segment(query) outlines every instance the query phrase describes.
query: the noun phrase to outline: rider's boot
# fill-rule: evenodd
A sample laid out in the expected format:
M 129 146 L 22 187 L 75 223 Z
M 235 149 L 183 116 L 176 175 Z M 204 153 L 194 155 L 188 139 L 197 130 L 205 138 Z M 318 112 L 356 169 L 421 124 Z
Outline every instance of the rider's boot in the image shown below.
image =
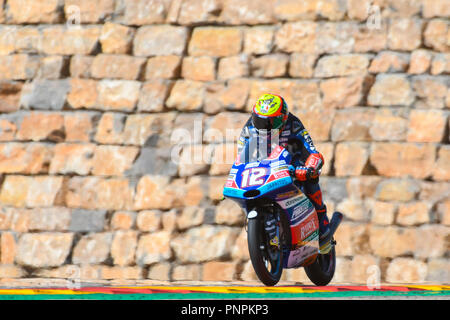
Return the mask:
M 316 209 L 318 215 L 319 223 L 319 245 L 320 253 L 323 254 L 328 254 L 332 247 L 330 232 L 329 221 L 327 216 L 327 212 L 326 207 L 324 204 L 323 207 L 324 208 Z
M 314 186 L 316 190 L 314 190 L 315 192 L 311 194 L 308 194 L 309 199 L 311 200 L 316 210 L 318 216 L 319 222 L 319 249 L 321 254 L 326 254 L 331 250 L 332 246 L 331 242 L 332 238 L 330 234 L 329 221 L 327 215 L 327 208 L 323 201 L 322 197 L 322 193 L 317 183 L 317 185 Z

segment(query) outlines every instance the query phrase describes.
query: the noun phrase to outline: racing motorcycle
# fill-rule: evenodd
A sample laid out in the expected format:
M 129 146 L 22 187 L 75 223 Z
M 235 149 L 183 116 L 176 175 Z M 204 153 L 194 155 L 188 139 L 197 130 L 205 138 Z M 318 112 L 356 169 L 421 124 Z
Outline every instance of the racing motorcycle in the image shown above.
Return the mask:
M 329 241 L 330 245 L 321 251 L 319 247 L 319 223 L 317 214 L 313 205 L 302 192 L 294 177 L 295 173 L 291 164 L 296 155 L 291 155 L 289 151 L 279 145 L 251 137 L 237 157 L 231 169 L 223 191 L 224 198 L 228 198 L 238 203 L 245 210 L 249 253 L 252 265 L 259 279 L 267 286 L 273 286 L 277 284 L 281 277 L 283 269 L 304 267 L 308 277 L 316 286 L 325 286 L 331 281 L 334 275 L 336 265 L 335 242 L 333 236 L 343 217 L 341 213 L 335 211 L 330 222 L 330 232 L 325 242 Z

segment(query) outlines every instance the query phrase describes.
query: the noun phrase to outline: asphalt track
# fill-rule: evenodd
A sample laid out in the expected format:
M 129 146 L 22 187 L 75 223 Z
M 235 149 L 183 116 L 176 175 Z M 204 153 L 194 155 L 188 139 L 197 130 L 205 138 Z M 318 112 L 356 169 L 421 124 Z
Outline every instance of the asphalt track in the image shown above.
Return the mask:
M 450 300 L 450 285 L 414 285 L 392 286 L 382 286 L 376 289 L 372 289 L 365 286 L 329 286 L 321 287 L 301 285 L 267 287 L 261 286 L 144 286 L 82 287 L 78 289 L 56 288 L 0 288 L 0 300 L 56 300 L 60 299 L 67 300 L 73 299 L 78 300 L 179 300 L 186 299 L 190 300 L 245 299 L 352 299 L 429 299 Z

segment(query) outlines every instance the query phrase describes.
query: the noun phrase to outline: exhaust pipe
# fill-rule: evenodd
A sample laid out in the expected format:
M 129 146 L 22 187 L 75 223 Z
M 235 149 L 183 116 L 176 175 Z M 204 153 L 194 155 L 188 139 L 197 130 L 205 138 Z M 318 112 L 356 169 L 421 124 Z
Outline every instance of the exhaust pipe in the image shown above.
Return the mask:
M 334 212 L 330 222 L 330 237 L 334 236 L 334 234 L 342 221 L 343 217 L 343 214 L 339 212 L 335 211 L 337 212 Z

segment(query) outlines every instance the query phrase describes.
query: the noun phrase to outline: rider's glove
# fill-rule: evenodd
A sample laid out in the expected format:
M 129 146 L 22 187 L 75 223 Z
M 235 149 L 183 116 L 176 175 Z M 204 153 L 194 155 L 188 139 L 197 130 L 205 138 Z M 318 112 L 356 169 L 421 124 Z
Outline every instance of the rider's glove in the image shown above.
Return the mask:
M 313 153 L 315 154 L 310 154 L 306 161 L 305 166 L 301 166 L 296 168 L 296 178 L 300 181 L 305 181 L 312 178 L 316 178 L 320 175 L 320 170 L 324 164 L 324 160 L 323 156 L 319 153 Z
M 313 172 L 312 168 L 308 168 L 304 166 L 298 166 L 295 171 L 295 175 L 298 181 L 305 181 L 311 178 Z
M 318 177 L 320 173 L 320 169 L 321 169 L 324 163 L 324 159 L 321 153 L 314 153 L 314 154 L 310 154 L 310 156 L 308 157 L 306 162 L 305 165 L 307 168 L 312 168 L 313 172 L 311 176 L 311 178 L 316 178 Z

